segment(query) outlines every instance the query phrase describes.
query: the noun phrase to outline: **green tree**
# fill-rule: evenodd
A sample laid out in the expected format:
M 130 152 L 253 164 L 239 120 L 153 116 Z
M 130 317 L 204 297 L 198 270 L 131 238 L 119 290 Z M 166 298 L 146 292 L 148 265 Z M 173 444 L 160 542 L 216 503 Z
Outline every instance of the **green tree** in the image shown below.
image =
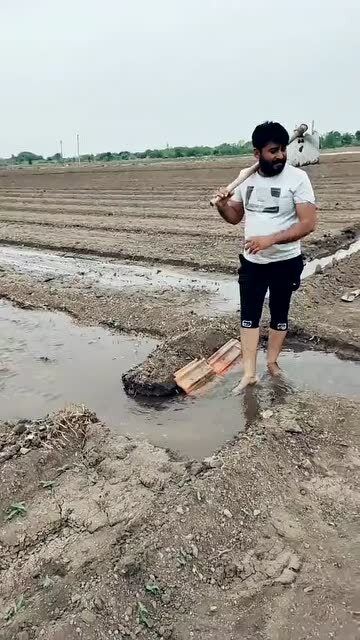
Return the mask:
M 62 159 L 62 157 L 60 153 L 58 152 L 53 155 L 54 156 L 49 156 L 47 159 L 47 161 L 51 161 L 60 162 Z
M 42 160 L 43 160 L 43 157 L 27 151 L 22 151 L 24 152 L 21 152 L 16 156 L 15 161 L 18 164 L 25 163 L 32 164 L 33 161 Z
M 341 136 L 340 132 L 336 131 L 330 131 L 322 137 L 322 146 L 325 148 L 335 148 L 341 146 Z
M 157 149 L 152 149 L 154 150 L 147 150 L 146 155 L 149 159 L 150 158 L 154 159 L 163 157 L 163 153 L 161 150 Z
M 96 160 L 103 161 L 109 161 L 113 159 L 113 155 L 109 150 L 108 152 L 104 152 L 96 155 Z
M 214 155 L 240 155 L 241 151 L 241 147 L 235 144 L 227 143 L 223 143 L 214 148 Z
M 345 132 L 347 133 L 342 134 L 341 139 L 342 145 L 346 146 L 350 146 L 353 142 L 353 136 L 351 133 Z
M 93 161 L 94 159 L 94 155 L 92 154 L 84 154 L 80 156 L 80 161 L 83 162 L 88 162 L 88 163 Z
M 360 130 L 357 130 L 355 133 L 355 135 L 356 141 L 360 143 Z

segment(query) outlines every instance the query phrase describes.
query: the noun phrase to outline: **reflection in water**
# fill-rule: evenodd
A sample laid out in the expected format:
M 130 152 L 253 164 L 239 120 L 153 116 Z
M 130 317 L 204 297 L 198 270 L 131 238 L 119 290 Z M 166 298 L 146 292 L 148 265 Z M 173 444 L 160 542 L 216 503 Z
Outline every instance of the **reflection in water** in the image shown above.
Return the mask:
M 258 388 L 256 386 L 252 386 L 246 388 L 243 393 L 243 406 L 245 422 L 245 428 L 251 425 L 260 415 L 260 408 L 261 406 L 259 396 Z
M 269 408 L 274 409 L 285 402 L 288 396 L 294 394 L 296 390 L 292 382 L 284 376 L 271 376 L 267 370 L 265 370 L 258 385 L 247 387 L 244 391 L 242 398 L 245 421 L 245 427 L 250 426 L 254 421 L 260 417 L 262 411 Z

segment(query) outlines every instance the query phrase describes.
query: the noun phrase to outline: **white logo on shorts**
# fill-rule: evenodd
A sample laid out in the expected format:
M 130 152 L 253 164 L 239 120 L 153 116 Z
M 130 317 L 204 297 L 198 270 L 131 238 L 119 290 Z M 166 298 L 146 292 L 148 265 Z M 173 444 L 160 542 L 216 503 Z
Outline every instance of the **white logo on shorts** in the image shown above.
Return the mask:
M 285 323 L 278 323 L 277 325 L 277 329 L 280 330 L 286 330 L 287 328 L 287 324 Z
M 242 324 L 242 327 L 247 328 L 251 328 L 252 326 L 252 321 L 243 320 L 241 324 Z

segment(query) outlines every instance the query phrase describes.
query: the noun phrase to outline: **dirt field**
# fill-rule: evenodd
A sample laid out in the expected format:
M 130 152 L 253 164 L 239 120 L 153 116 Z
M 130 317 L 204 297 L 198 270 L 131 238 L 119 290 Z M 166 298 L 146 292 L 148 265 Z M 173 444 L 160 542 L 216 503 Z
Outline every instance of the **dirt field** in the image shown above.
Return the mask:
M 302 391 L 269 393 L 260 389 L 259 394 L 247 393 L 239 401 L 249 417 L 245 431 L 206 460 L 189 460 L 129 436 L 115 436 L 86 408 L 69 409 L 40 420 L 8 424 L 0 424 L 0 639 L 5 640 L 139 639 L 228 640 L 355 640 L 360 637 L 359 511 L 360 503 L 359 401 Z M 0 261 L 0 296 L 22 307 L 66 311 L 81 323 L 103 325 L 119 331 L 151 335 L 165 340 L 145 362 L 123 377 L 127 392 L 164 395 L 176 392 L 172 374 L 175 368 L 200 355 L 207 356 L 239 331 L 236 311 L 217 313 L 212 287 L 235 274 L 242 233 L 225 225 L 207 203 L 213 188 L 230 181 L 242 164 L 237 160 L 215 162 L 53 171 L 15 170 L 0 173 L 0 244 L 55 250 L 60 267 L 47 273 L 36 256 L 5 263 Z M 303 347 L 334 351 L 343 358 L 360 359 L 360 298 L 349 304 L 340 301 L 344 292 L 360 287 L 360 257 L 358 252 L 306 280 L 294 300 L 289 344 L 299 340 Z M 319 203 L 320 227 L 303 245 L 308 258 L 322 257 L 349 246 L 360 234 L 360 154 L 323 157 L 320 165 L 309 169 Z M 110 257 L 155 268 L 133 287 L 103 285 L 103 272 L 117 278 L 118 263 Z M 182 268 L 201 269 L 210 287 L 199 290 L 194 283 L 200 274 Z M 96 275 L 90 278 L 93 263 L 83 260 L 87 253 L 98 257 Z M 64 272 L 63 264 L 81 253 L 83 259 Z M 148 280 L 159 275 L 159 282 L 149 289 Z
M 42 638 L 49 640 L 140 638 L 278 640 L 323 639 L 354 640 L 359 637 L 360 610 L 359 541 L 358 513 L 360 504 L 358 404 L 300 394 L 284 403 L 259 410 L 258 421 L 235 443 L 204 463 L 176 462 L 165 451 L 125 438 L 112 438 L 92 414 L 68 412 L 39 423 L 3 427 L 1 462 L 1 608 L 5 616 L 0 637 L 4 640 Z
M 166 164 L 142 167 L 82 169 L 69 172 L 58 170 L 53 172 L 13 171 L 0 174 L 0 241 L 38 247 L 91 252 L 108 256 L 226 271 L 235 269 L 240 248 L 239 230 L 224 223 L 216 211 L 209 208 L 208 201 L 214 189 L 221 184 L 227 184 L 250 159 L 176 165 Z M 305 251 L 311 256 L 318 252 L 315 243 L 326 234 L 335 234 L 344 228 L 359 229 L 360 155 L 328 156 L 320 165 L 309 169 L 320 207 L 319 225 L 317 231 L 305 244 Z

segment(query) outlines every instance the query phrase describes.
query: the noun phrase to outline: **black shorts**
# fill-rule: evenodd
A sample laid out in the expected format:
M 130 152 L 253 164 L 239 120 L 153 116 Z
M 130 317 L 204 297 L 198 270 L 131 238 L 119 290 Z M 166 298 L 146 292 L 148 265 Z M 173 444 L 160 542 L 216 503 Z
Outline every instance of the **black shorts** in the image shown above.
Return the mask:
M 299 288 L 301 275 L 304 265 L 302 255 L 285 260 L 263 264 L 251 262 L 240 254 L 239 284 L 240 288 L 241 314 L 241 327 L 246 328 L 257 328 L 261 318 L 265 296 L 269 288 L 269 304 L 271 320 L 270 327 L 275 330 L 284 331 L 288 330 L 288 315 L 292 293 Z

